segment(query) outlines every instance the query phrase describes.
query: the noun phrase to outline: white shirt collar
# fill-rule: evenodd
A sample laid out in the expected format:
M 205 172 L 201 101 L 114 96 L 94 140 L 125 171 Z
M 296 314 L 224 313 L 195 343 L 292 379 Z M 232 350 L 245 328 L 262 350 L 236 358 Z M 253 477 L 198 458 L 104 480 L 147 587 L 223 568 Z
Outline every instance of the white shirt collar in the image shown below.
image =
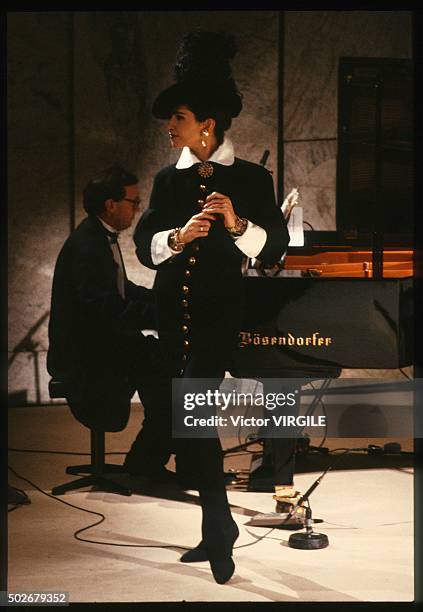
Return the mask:
M 207 161 L 229 166 L 234 163 L 234 149 L 231 140 L 225 136 L 223 142 Z M 183 149 L 176 166 L 177 169 L 186 169 L 197 163 L 202 163 L 193 152 L 186 145 Z
M 97 217 L 102 224 L 109 232 L 119 235 L 119 232 L 114 228 L 105 222 L 101 217 L 97 216 Z

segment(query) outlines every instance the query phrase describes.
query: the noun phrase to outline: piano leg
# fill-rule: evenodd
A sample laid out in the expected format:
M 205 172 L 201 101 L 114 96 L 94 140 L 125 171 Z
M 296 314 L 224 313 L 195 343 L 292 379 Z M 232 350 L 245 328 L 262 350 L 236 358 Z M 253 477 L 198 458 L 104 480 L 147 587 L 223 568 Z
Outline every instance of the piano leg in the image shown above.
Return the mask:
M 269 453 L 273 460 L 273 464 L 274 480 L 273 485 L 292 485 L 293 483 L 295 466 L 295 458 L 296 438 L 272 438 L 265 441 L 264 450 L 264 454 Z

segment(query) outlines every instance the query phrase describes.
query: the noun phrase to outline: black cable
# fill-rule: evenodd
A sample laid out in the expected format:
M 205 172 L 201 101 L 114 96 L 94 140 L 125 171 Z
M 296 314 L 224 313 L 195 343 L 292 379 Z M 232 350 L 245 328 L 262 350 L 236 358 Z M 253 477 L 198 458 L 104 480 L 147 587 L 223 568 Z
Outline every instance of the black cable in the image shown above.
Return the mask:
M 244 451 L 239 451 L 231 453 L 228 453 L 224 455 L 224 458 L 228 457 L 232 457 L 244 455 L 249 455 L 254 453 L 254 451 L 250 451 L 246 450 Z
M 179 545 L 153 545 L 123 544 L 98 541 L 79 537 L 79 534 L 100 524 L 105 521 L 106 518 L 104 514 L 83 508 L 74 504 L 69 503 L 58 497 L 47 493 L 30 480 L 17 473 L 9 464 L 8 469 L 18 478 L 26 482 L 46 496 L 62 503 L 72 508 L 80 510 L 89 514 L 92 514 L 100 517 L 100 520 L 93 523 L 74 532 L 73 537 L 79 541 L 103 545 L 125 547 L 171 549 L 178 548 L 184 550 L 191 550 L 191 548 Z M 256 544 L 269 534 L 265 534 L 255 541 L 233 548 L 240 548 Z M 272 528 L 268 533 L 274 530 L 276 528 Z
M 343 447 L 339 447 L 339 448 L 332 449 L 328 451 L 328 453 L 332 453 L 340 451 L 359 452 L 365 451 L 366 453 L 368 450 L 368 448 L 366 447 L 350 448 Z M 342 455 L 347 453 L 344 453 L 340 456 L 344 456 Z
M 325 425 L 324 434 L 323 438 L 317 447 L 318 448 L 322 448 L 327 438 L 328 425 L 327 424 L 327 412 L 325 406 L 320 396 L 318 399 L 318 403 L 320 403 L 323 412 L 326 418 L 325 419 Z M 312 382 L 307 383 L 311 386 L 314 391 L 317 391 L 312 383 Z
M 234 546 L 233 549 L 234 550 L 246 547 L 257 544 L 259 542 L 265 538 L 273 531 L 277 528 L 273 527 L 265 534 L 259 537 L 254 541 L 249 543 L 237 546 Z M 248 529 L 246 529 L 247 533 L 248 533 L 254 537 L 256 537 L 255 534 L 251 533 Z
M 328 522 L 323 519 L 322 524 L 336 526 L 340 527 L 344 529 L 350 529 L 359 530 L 368 529 L 368 527 L 363 527 L 351 526 L 340 524 L 329 522 Z M 382 524 L 372 525 L 372 528 L 397 525 L 410 524 L 414 523 L 412 522 L 414 521 L 403 521 L 399 522 Z
M 325 408 L 323 405 L 323 410 L 325 418 L 325 429 L 323 437 L 321 441 L 318 446 L 318 448 L 322 448 L 327 438 L 327 413 Z
M 8 451 L 13 452 L 30 453 L 51 454 L 83 456 L 90 456 L 91 453 L 87 452 L 59 451 L 34 449 L 28 449 L 8 448 Z M 226 453 L 224 449 L 224 458 L 245 455 L 256 454 L 260 450 L 251 451 L 246 449 L 242 451 L 236 451 L 232 453 Z M 125 455 L 128 451 L 114 451 L 112 452 L 105 452 L 105 455 Z M 327 454 L 347 450 L 346 448 L 342 447 L 341 448 L 331 449 L 327 451 Z M 312 450 L 317 450 L 322 447 L 325 437 L 319 445 L 311 447 Z M 351 448 L 350 451 L 368 451 L 366 447 L 361 448 Z M 261 444 L 261 439 L 251 440 L 250 443 Z M 402 451 L 402 454 L 413 454 L 413 452 Z M 245 441 L 247 442 L 248 435 Z
M 91 452 L 84 452 L 62 451 L 49 450 L 31 449 L 26 449 L 10 448 L 9 446 L 8 451 L 11 452 L 34 453 L 52 454 L 67 455 L 71 455 L 90 456 Z M 112 452 L 105 452 L 104 455 L 126 455 L 128 451 L 114 451 Z
M 313 226 L 308 222 L 304 220 L 303 219 L 303 224 L 304 224 L 310 227 L 311 230 L 315 231 Z
M 15 476 L 27 482 L 37 490 L 43 494 L 68 506 L 93 515 L 99 516 L 101 519 L 93 523 L 74 532 L 73 537 L 80 541 L 89 543 L 113 546 L 144 548 L 180 548 L 184 550 L 189 550 L 189 548 L 177 545 L 149 545 L 127 544 L 121 544 L 109 542 L 103 542 L 80 537 L 81 533 L 101 524 L 107 518 L 103 514 L 80 507 L 65 501 L 44 491 L 34 483 L 20 475 L 10 466 L 8 466 Z M 23 449 L 9 448 L 8 450 L 12 452 L 20 452 L 52 454 L 89 456 L 89 453 L 66 451 L 58 451 L 31 449 Z M 357 451 L 367 451 L 367 448 L 340 448 L 327 451 L 331 453 L 344 451 L 322 474 L 319 479 L 320 481 L 330 469 L 331 470 L 342 457 L 350 452 Z M 277 527 L 273 527 L 265 534 L 261 536 L 254 541 L 234 548 L 235 549 L 246 547 L 256 544 L 267 537 Z M 255 454 L 256 451 L 250 451 L 248 449 L 241 451 L 225 455 L 227 456 L 238 456 L 242 455 Z M 125 455 L 126 451 L 105 452 L 105 455 Z M 326 422 L 324 437 L 317 448 L 321 448 L 327 437 L 327 424 Z M 323 402 L 320 397 L 317 403 L 320 403 L 325 414 L 327 413 Z M 18 504 L 7 510 L 11 512 L 23 504 Z M 400 368 L 401 373 L 408 379 L 412 379 L 404 371 Z M 238 429 L 238 440 L 241 445 L 240 435 L 241 426 Z M 304 221 L 304 223 L 314 230 L 310 223 Z M 357 527 L 345 527 L 348 529 L 361 529 Z M 313 390 L 315 389 L 312 383 L 309 383 Z M 308 498 L 305 502 L 310 506 Z M 326 523 L 329 525 L 338 525 L 331 523 Z M 247 435 L 245 442 L 249 439 Z M 253 439 L 250 443 L 254 443 Z
M 321 474 L 312 484 L 303 495 L 301 495 L 298 501 L 292 508 L 288 514 L 284 522 L 288 521 L 294 514 L 297 508 L 301 506 L 304 502 L 308 503 L 310 508 L 309 497 L 319 485 L 324 477 L 339 461 L 343 457 L 350 452 L 357 449 L 348 449 L 342 449 L 345 451 L 339 455 L 332 464 L 327 467 Z
M 257 436 L 259 434 L 249 434 L 245 437 L 244 444 L 261 444 L 260 439 L 261 438 L 255 437 L 257 438 L 252 438 L 253 435 Z M 246 452 L 251 455 L 257 454 L 257 453 L 262 451 L 258 450 L 250 450 L 247 448 L 245 448 L 245 452 Z
M 9 464 L 8 469 L 18 478 L 26 482 L 44 495 L 68 506 L 100 517 L 100 520 L 93 523 L 74 532 L 73 537 L 80 541 L 97 544 L 126 547 L 147 548 L 165 548 L 163 549 L 172 548 L 179 548 L 185 550 L 190 550 L 190 548 L 178 545 L 149 545 L 127 544 L 121 544 L 109 542 L 102 542 L 79 537 L 79 534 L 102 523 L 107 518 L 102 513 L 96 512 L 70 503 L 56 496 L 47 493 L 30 480 L 17 473 Z
M 338 462 L 343 457 L 350 452 L 366 451 L 369 449 L 362 447 L 352 448 L 340 448 L 334 449 L 328 452 L 343 451 L 329 467 L 325 469 L 309 490 L 314 486 L 320 483 L 322 479 Z M 339 524 L 327 522 L 323 520 L 322 523 L 324 524 L 338 526 L 348 529 L 357 529 L 355 530 L 365 529 L 364 527 L 346 526 Z M 381 524 L 376 526 L 374 527 L 408 524 L 414 521 L 401 521 L 403 522 Z M 273 527 L 257 541 L 257 542 L 269 535 L 277 527 Z M 298 503 L 290 512 L 285 520 L 286 521 L 293 515 L 295 510 L 298 506 Z M 309 497 L 304 500 L 310 509 L 311 511 L 311 507 Z M 251 545 L 252 543 L 246 545 L 242 545 L 234 548 L 240 548 Z
M 33 482 L 17 473 L 9 464 L 8 469 L 18 478 L 26 482 L 45 495 L 68 506 L 100 517 L 100 520 L 93 523 L 74 532 L 73 537 L 79 541 L 96 544 L 123 547 L 172 549 L 177 548 L 185 550 L 191 550 L 190 548 L 178 545 L 149 545 L 127 544 L 121 544 L 109 542 L 103 542 L 79 537 L 80 534 L 104 522 L 106 518 L 103 514 L 72 504 L 45 492 Z M 339 451 L 344 451 L 337 458 L 322 474 L 318 479 L 319 481 L 325 476 L 327 472 L 333 468 L 340 459 L 350 452 L 357 451 L 367 451 L 367 448 L 339 448 L 328 451 L 331 453 Z M 273 526 L 268 532 L 257 538 L 252 542 L 234 547 L 234 550 L 254 545 L 267 538 L 270 533 L 277 528 Z M 360 527 L 348 526 L 344 526 L 340 524 L 331 523 L 324 521 L 322 522 L 328 525 L 340 526 L 345 529 L 365 529 Z M 406 522 L 391 523 L 376 525 L 376 527 L 410 523 L 413 521 L 404 521 Z M 21 506 L 19 503 L 8 511 L 12 511 Z M 232 455 L 247 454 L 249 452 L 239 452 Z M 310 508 L 310 503 L 307 497 L 306 502 Z M 256 536 L 247 529 L 246 531 L 251 535 Z

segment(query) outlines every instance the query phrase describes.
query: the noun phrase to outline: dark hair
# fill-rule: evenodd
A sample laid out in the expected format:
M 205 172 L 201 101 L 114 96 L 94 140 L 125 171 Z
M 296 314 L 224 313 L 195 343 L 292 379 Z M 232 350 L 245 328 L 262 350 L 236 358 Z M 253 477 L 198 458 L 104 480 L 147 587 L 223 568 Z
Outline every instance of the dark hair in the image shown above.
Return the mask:
M 222 111 L 214 110 L 210 109 L 210 110 L 198 108 L 189 107 L 195 116 L 196 120 L 200 122 L 212 117 L 215 121 L 215 134 L 217 141 L 219 145 L 223 142 L 224 136 L 224 132 L 229 129 L 232 123 L 232 118 L 229 114 Z
M 97 215 L 105 210 L 105 201 L 109 199 L 116 201 L 122 200 L 125 196 L 125 186 L 134 185 L 138 184 L 138 177 L 131 172 L 126 170 L 118 164 L 114 164 L 113 166 L 103 171 L 97 176 L 89 181 L 83 191 L 83 206 L 86 212 L 90 215 Z

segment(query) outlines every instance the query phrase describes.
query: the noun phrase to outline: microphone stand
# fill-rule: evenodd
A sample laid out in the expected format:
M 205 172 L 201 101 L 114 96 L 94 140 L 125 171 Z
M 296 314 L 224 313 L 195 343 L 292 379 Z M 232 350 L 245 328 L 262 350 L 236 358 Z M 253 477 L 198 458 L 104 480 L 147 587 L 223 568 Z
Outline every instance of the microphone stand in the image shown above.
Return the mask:
M 304 526 L 307 532 L 297 533 L 291 535 L 288 542 L 289 546 L 293 548 L 306 550 L 321 549 L 327 547 L 329 544 L 329 540 L 326 534 L 314 532 L 312 526 L 313 522 L 312 517 L 312 512 L 308 499 L 320 483 L 326 474 L 335 466 L 338 461 L 352 449 L 348 449 L 336 459 L 337 460 L 325 470 L 299 499 L 298 503 L 294 506 L 286 517 L 285 522 L 289 521 L 298 507 L 302 506 L 306 501 L 307 505 L 305 514 L 306 516 Z

